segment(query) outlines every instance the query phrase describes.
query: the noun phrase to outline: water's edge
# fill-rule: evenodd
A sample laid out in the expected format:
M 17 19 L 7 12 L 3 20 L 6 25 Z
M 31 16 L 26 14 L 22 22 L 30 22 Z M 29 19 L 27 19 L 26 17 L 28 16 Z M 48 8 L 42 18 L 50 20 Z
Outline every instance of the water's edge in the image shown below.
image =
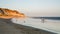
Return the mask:
M 20 33 L 25 34 L 58 34 L 56 33 L 55 33 L 47 31 L 40 29 L 35 28 L 26 26 L 20 24 L 16 24 L 11 21 L 11 19 L 0 19 L 0 34 L 22 34 Z

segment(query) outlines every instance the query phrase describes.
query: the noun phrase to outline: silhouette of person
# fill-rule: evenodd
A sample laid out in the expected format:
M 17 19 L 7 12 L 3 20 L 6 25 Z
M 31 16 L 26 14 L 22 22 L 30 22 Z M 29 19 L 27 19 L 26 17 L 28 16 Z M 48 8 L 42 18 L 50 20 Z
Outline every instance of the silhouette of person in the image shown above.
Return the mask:
M 24 22 L 25 24 L 25 21 Z
M 42 17 L 41 22 L 44 23 L 45 19 L 44 21 L 44 17 L 43 19 Z

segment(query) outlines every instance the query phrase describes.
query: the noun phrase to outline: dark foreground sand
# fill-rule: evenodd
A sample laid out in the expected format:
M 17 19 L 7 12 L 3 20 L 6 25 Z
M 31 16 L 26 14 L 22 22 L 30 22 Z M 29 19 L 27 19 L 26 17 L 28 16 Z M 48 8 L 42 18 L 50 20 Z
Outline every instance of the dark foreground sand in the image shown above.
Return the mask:
M 21 25 L 17 24 L 14 24 L 11 20 L 10 22 L 10 18 L 9 20 L 4 19 L 0 19 L 0 34 L 57 34 L 55 33 L 54 33 L 46 31 L 39 29 L 38 29 L 31 27 Z

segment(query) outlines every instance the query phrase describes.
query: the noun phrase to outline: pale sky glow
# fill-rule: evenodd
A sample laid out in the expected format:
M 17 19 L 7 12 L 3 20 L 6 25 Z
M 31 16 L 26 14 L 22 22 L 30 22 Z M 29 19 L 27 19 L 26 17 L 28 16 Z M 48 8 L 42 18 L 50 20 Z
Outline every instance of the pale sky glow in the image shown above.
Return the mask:
M 0 0 L 0 7 L 6 8 L 15 9 L 24 13 L 28 16 L 58 16 L 56 17 L 60 16 L 60 0 Z

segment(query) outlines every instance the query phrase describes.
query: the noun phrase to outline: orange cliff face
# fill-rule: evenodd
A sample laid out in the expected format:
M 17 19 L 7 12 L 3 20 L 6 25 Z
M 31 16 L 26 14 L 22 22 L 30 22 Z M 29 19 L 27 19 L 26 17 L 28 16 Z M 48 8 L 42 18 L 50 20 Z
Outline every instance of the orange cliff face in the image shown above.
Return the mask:
M 17 12 L 19 11 L 13 10 L 12 10 L 4 8 L 0 8 L 0 18 L 6 19 L 17 18 L 26 18 L 26 16 L 22 13 Z

